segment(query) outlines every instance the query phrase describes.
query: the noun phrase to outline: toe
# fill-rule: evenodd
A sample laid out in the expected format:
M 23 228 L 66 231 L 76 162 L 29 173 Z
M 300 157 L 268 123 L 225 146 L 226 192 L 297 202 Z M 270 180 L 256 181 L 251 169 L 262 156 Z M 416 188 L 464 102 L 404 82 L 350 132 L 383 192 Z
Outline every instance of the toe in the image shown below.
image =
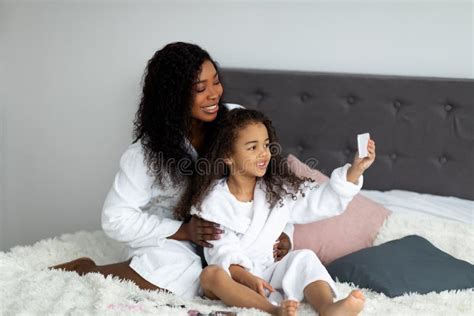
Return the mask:
M 365 300 L 365 297 L 363 293 L 361 292 L 363 291 L 358 290 L 354 290 L 351 292 L 351 296 L 355 297 L 356 298 L 361 300 Z

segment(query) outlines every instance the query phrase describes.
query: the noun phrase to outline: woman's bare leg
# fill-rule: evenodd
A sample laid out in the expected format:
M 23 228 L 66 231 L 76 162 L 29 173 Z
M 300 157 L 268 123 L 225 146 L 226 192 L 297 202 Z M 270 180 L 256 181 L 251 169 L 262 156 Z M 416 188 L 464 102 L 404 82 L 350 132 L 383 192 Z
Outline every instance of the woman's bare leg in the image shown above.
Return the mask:
M 83 275 L 89 272 L 91 268 L 95 267 L 96 265 L 94 261 L 90 258 L 86 257 L 83 257 L 64 263 L 57 265 L 49 267 L 47 268 L 52 269 L 59 270 L 72 271 L 76 272 L 80 275 Z
M 288 311 L 296 310 L 298 302 L 292 301 L 286 301 L 282 302 L 282 306 L 276 306 L 272 304 L 264 297 L 253 290 L 235 281 L 221 268 L 214 266 L 209 266 L 203 270 L 200 277 L 201 285 L 206 296 L 212 299 L 219 299 L 227 305 L 231 306 L 251 308 L 256 308 L 275 315 L 296 315 L 293 313 L 288 313 Z
M 130 260 L 123 262 L 101 266 L 97 266 L 93 260 L 87 257 L 83 257 L 72 261 L 51 267 L 49 269 L 58 269 L 68 271 L 74 271 L 81 275 L 89 273 L 99 273 L 105 276 L 110 275 L 118 277 L 123 280 L 129 280 L 134 282 L 139 288 L 149 290 L 160 290 L 160 288 L 147 281 L 143 278 L 129 266 Z
M 309 304 L 322 316 L 357 315 L 363 308 L 365 298 L 362 292 L 358 290 L 353 291 L 344 299 L 334 302 L 332 291 L 328 283 L 324 281 L 315 281 L 304 288 L 304 295 Z

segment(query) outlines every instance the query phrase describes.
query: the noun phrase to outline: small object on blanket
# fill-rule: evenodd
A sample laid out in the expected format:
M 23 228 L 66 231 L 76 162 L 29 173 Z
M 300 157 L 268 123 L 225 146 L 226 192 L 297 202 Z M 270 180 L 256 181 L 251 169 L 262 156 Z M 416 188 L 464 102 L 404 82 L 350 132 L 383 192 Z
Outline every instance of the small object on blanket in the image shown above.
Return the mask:
M 167 307 L 176 308 L 186 308 L 186 306 L 184 305 L 176 305 L 166 304 Z
M 368 156 L 367 145 L 368 147 L 368 142 L 370 138 L 370 134 L 368 133 L 363 133 L 365 134 L 361 134 L 357 135 L 357 140 L 358 148 L 359 158 L 364 158 Z
M 188 316 L 236 316 L 237 314 L 237 313 L 229 311 L 215 311 L 208 314 L 203 314 L 196 310 L 189 310 L 188 312 Z

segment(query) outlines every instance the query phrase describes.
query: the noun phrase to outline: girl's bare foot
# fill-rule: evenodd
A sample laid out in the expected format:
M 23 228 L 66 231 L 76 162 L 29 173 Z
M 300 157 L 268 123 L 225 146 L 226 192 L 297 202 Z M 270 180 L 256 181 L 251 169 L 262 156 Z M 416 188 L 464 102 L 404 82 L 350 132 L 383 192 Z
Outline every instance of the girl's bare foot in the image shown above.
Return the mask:
M 278 313 L 279 316 L 296 316 L 297 314 L 297 310 L 299 306 L 299 302 L 298 301 L 290 300 L 285 300 L 281 302 Z
M 78 273 L 79 275 L 83 275 L 91 271 L 92 268 L 96 267 L 96 265 L 94 261 L 90 258 L 86 257 L 82 257 L 72 261 L 61 264 L 54 266 L 48 268 L 50 269 L 61 270 L 70 271 L 74 271 Z
M 325 307 L 320 313 L 321 316 L 353 316 L 358 315 L 363 308 L 365 300 L 363 293 L 359 290 L 353 290 L 346 298 L 338 301 Z

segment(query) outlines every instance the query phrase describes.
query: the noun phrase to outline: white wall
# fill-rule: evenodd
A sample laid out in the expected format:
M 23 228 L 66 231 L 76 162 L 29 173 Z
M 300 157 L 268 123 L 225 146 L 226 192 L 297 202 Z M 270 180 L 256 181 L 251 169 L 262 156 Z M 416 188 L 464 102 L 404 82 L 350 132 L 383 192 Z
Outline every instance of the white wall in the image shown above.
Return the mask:
M 473 63 L 473 3 L 469 1 L 385 1 L 381 2 L 357 1 L 336 2 L 310 1 L 148 1 L 144 2 L 82 1 L 2 1 L 0 5 L 0 228 L 0 249 L 6 250 L 15 245 L 32 243 L 40 239 L 82 229 L 91 230 L 99 229 L 100 213 L 103 201 L 117 170 L 120 156 L 131 139 L 132 122 L 140 92 L 140 80 L 145 64 L 155 51 L 167 43 L 176 40 L 196 42 L 206 49 L 222 66 L 429 76 L 474 78 Z

